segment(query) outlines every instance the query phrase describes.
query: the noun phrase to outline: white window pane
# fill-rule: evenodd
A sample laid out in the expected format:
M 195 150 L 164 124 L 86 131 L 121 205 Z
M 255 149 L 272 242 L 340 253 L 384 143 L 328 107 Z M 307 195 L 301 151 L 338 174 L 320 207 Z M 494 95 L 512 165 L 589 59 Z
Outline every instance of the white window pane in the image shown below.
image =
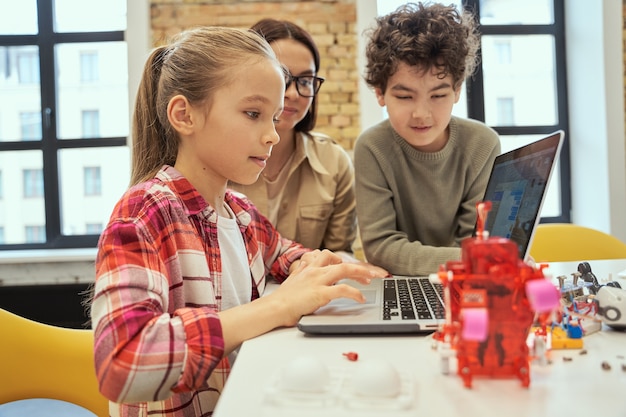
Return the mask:
M 17 46 L 15 47 L 0 47 L 0 98 L 0 141 L 40 140 L 42 135 L 41 120 L 41 100 L 39 80 L 38 46 Z
M 37 7 L 37 0 L 0 0 L 0 35 L 12 35 L 37 34 L 38 30 Z
M 110 31 L 120 31 L 126 29 L 126 0 L 54 0 L 54 26 L 55 32 L 87 32 Z
M 480 3 L 481 24 L 486 25 L 532 24 L 552 24 L 554 21 L 554 15 L 552 6 L 553 0 L 481 0 Z
M 125 42 L 96 42 L 86 44 L 78 43 L 57 45 L 55 49 L 58 70 L 57 87 L 58 92 L 57 111 L 57 129 L 59 139 L 74 139 L 84 137 L 120 137 L 127 136 L 129 131 L 127 46 Z M 98 132 L 93 132 L 94 126 L 88 126 L 91 130 L 83 132 L 84 124 L 84 111 L 91 111 L 98 115 L 97 126 Z M 85 65 L 92 65 L 88 68 L 90 81 L 85 83 Z M 91 58 L 85 58 L 88 54 Z
M 489 126 L 498 126 L 499 98 L 506 97 L 511 98 L 515 104 L 513 118 L 515 126 L 544 125 L 554 125 L 558 124 L 557 115 L 557 99 L 555 65 L 555 50 L 553 37 L 549 35 L 528 35 L 504 36 L 482 36 L 485 115 L 485 121 Z M 503 40 L 509 41 L 511 46 L 510 63 L 503 63 L 499 53 Z
M 65 149 L 59 150 L 59 168 L 61 199 L 61 227 L 63 235 L 72 235 L 91 234 L 93 229 L 87 230 L 87 224 L 107 224 L 115 204 L 122 194 L 128 187 L 130 179 L 130 148 L 124 147 Z
M 377 12 L 379 16 L 387 14 L 396 10 L 400 6 L 410 2 L 406 0 L 377 0 Z M 446 6 L 450 4 L 454 4 L 460 11 L 461 7 L 461 0 L 453 0 L 449 1 L 443 2 Z
M 29 189 L 28 194 L 43 194 L 43 187 L 42 177 L 35 174 L 43 169 L 42 151 L 36 151 L 10 151 L 0 152 L 0 164 L 2 175 L 2 190 L 3 196 L 0 200 L 0 226 L 4 231 L 4 244 L 22 244 L 27 243 L 26 226 L 41 226 L 45 228 L 45 202 L 43 197 L 26 196 L 25 184 Z M 27 174 L 28 180 L 24 179 Z

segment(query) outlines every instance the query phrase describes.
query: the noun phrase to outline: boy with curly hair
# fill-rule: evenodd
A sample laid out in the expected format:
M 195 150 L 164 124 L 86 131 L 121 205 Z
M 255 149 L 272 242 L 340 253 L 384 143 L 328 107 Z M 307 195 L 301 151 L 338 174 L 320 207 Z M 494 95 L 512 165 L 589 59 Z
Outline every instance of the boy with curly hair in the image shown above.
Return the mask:
M 354 150 L 356 181 L 357 215 L 365 257 L 395 275 L 424 275 L 437 271 L 440 264 L 461 258 L 460 241 L 472 235 L 476 219 L 476 204 L 483 196 L 495 157 L 500 153 L 500 141 L 496 132 L 481 122 L 452 116 L 453 105 L 458 102 L 464 80 L 474 72 L 480 40 L 474 17 L 468 12 L 435 3 L 409 3 L 376 20 L 376 26 L 370 31 L 366 54 L 367 60 L 365 80 L 374 91 L 379 104 L 386 107 L 389 118 L 364 131 L 357 140 Z

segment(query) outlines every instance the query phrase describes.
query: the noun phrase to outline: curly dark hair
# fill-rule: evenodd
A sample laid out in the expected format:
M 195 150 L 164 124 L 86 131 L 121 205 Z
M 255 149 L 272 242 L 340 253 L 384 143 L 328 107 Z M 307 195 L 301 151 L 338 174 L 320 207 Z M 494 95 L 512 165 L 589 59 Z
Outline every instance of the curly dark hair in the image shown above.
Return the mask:
M 369 41 L 366 50 L 367 63 L 365 73 L 365 80 L 370 87 L 379 88 L 384 94 L 389 79 L 396 71 L 400 62 L 426 70 L 436 67 L 439 77 L 452 76 L 454 88 L 460 87 L 464 80 L 474 72 L 478 60 L 477 55 L 480 43 L 476 20 L 469 11 L 460 11 L 453 5 L 447 6 L 437 3 L 407 3 L 389 14 L 376 18 L 376 26 L 368 31 Z
M 316 75 L 319 71 L 320 67 L 320 54 L 317 46 L 310 34 L 301 27 L 289 21 L 269 18 L 264 18 L 253 25 L 250 29 L 256 32 L 264 38 L 270 44 L 275 41 L 285 39 L 292 39 L 302 44 L 310 51 L 313 56 Z M 309 132 L 316 126 L 318 96 L 316 94 L 313 98 L 310 108 L 304 118 L 296 124 L 295 130 L 299 132 Z

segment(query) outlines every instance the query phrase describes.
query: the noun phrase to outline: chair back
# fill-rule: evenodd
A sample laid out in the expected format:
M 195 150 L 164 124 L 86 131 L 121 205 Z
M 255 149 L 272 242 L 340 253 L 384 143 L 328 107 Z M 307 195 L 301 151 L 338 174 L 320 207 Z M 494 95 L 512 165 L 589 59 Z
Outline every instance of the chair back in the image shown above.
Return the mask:
M 549 223 L 538 225 L 531 245 L 530 254 L 536 262 L 557 262 L 584 261 L 604 259 L 617 259 L 626 258 L 626 243 L 611 235 L 595 229 L 568 223 Z
M 0 326 L 3 336 L 0 345 L 0 356 L 2 363 L 0 367 L 0 404 L 21 400 L 39 398 L 60 400 L 78 405 L 101 417 L 108 416 L 108 401 L 99 391 L 93 359 L 93 334 L 91 330 L 72 329 L 53 326 L 33 321 L 4 310 L 0 308 Z

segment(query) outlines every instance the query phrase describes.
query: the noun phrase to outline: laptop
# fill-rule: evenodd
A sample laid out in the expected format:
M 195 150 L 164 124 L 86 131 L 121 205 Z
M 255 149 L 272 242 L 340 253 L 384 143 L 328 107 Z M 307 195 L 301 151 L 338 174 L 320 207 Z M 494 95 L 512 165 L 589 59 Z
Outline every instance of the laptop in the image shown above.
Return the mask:
M 413 277 L 395 276 L 390 278 L 373 279 L 370 285 L 362 285 L 351 280 L 344 282 L 360 289 L 366 298 L 364 305 L 344 298 L 334 300 L 312 314 L 301 317 L 297 327 L 303 332 L 316 335 L 335 334 L 432 333 L 444 321 L 444 308 L 441 284 L 432 282 L 428 277 Z M 539 222 L 541 210 L 549 183 L 564 139 L 564 132 L 559 130 L 542 139 L 497 156 L 494 162 L 483 200 L 492 202 L 492 208 L 488 214 L 485 229 L 490 235 L 509 238 L 517 244 L 520 258 L 527 259 L 535 228 Z

